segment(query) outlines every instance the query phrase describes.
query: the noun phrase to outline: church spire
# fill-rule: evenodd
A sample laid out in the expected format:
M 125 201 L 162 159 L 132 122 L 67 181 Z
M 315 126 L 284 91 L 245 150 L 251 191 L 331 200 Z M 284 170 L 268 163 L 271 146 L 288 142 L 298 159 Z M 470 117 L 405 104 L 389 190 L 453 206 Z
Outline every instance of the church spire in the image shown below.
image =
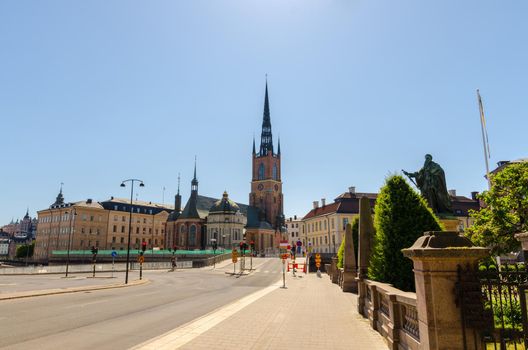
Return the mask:
M 63 184 L 61 181 L 60 191 L 56 198 L 56 199 L 55 203 L 51 204 L 54 206 L 57 205 L 61 205 L 64 204 L 64 197 L 62 191 Z
M 194 175 L 193 179 L 191 183 L 191 191 L 198 191 L 198 182 L 196 172 L 196 157 L 195 155 L 194 171 Z
M 279 136 L 278 143 L 278 148 L 277 155 L 280 155 L 281 153 L 280 142 L 280 138 Z
M 269 105 L 268 90 L 267 78 L 266 80 L 265 95 L 264 108 L 262 128 L 261 139 L 260 152 L 260 156 L 266 156 L 270 151 L 273 155 L 273 146 L 271 124 Z
M 253 136 L 253 150 L 252 152 L 254 156 L 256 153 L 255 138 L 255 136 Z

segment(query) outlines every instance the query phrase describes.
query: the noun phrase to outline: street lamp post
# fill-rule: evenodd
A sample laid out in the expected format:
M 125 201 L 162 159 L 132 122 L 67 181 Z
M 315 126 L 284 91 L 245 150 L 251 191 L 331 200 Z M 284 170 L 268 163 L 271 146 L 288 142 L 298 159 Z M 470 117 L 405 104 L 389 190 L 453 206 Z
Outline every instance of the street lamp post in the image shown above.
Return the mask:
M 72 233 L 75 217 L 77 214 L 75 208 L 73 208 L 70 213 L 70 225 L 68 235 L 67 255 L 66 269 L 65 276 L 66 277 L 68 277 L 69 265 L 70 260 L 71 240 Z
M 144 184 L 142 180 L 134 179 L 129 179 L 122 181 L 122 182 L 120 186 L 122 187 L 126 187 L 125 183 L 127 182 L 131 182 L 130 208 L 129 221 L 129 226 L 128 235 L 127 246 L 126 269 L 125 280 L 125 284 L 128 284 L 129 265 L 130 261 L 130 250 L 131 232 L 132 228 L 131 227 L 132 220 L 133 204 L 133 198 L 134 182 L 140 182 L 139 187 L 144 187 Z

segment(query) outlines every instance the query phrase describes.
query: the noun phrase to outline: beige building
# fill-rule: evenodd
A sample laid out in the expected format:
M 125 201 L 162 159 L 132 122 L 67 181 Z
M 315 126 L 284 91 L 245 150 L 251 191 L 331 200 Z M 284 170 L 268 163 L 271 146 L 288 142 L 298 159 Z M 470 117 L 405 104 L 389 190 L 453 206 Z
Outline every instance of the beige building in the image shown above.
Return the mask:
M 321 199 L 321 205 L 318 200 L 313 202 L 313 209 L 303 217 L 300 235 L 304 246 L 311 247 L 313 252 L 326 253 L 336 253 L 344 236 L 346 225 L 352 222 L 354 218 L 359 215 L 359 199 L 363 196 L 368 197 L 371 202 L 371 206 L 373 209 L 377 194 L 371 193 L 356 193 L 354 187 L 350 187 L 348 192 L 343 193 L 335 199 L 333 203 L 327 204 L 325 198 Z
M 209 210 L 206 226 L 207 227 L 206 242 L 206 247 L 211 247 L 213 240 L 216 240 L 218 247 L 231 248 L 238 246 L 244 237 L 245 230 L 244 228 L 247 222 L 246 216 L 242 212 L 240 206 L 236 203 L 228 198 L 228 193 L 224 191 L 222 199 L 217 201 Z
M 51 256 L 54 250 L 68 250 L 68 244 L 70 250 L 88 250 L 92 248 L 126 250 L 128 235 L 130 211 L 130 203 L 123 199 L 112 198 L 103 202 L 96 202 L 90 199 L 76 202 L 65 202 L 61 190 L 55 202 L 47 209 L 38 211 L 39 222 L 38 226 L 35 246 L 34 259 L 39 262 L 47 262 Z M 134 201 L 132 207 L 131 244 L 131 249 L 139 248 L 141 242 L 147 242 L 148 249 L 164 246 L 165 225 L 169 212 L 172 208 L 148 202 Z

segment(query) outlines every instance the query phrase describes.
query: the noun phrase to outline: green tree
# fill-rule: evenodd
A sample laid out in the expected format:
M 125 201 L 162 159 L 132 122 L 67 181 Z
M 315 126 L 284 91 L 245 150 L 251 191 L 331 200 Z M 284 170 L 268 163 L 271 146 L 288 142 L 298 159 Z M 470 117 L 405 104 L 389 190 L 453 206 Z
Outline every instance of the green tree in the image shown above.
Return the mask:
M 358 260 L 358 247 L 359 225 L 359 219 L 358 217 L 354 217 L 354 218 L 351 225 L 352 229 L 352 234 L 354 245 L 354 249 L 356 262 L 356 266 L 357 266 Z M 338 258 L 337 265 L 338 268 L 343 268 L 343 260 L 345 244 L 345 237 L 343 237 L 343 239 L 338 250 L 337 255 Z
M 17 258 L 21 258 L 32 257 L 33 255 L 34 247 L 34 243 L 33 243 L 29 245 L 22 245 L 18 247 L 17 246 L 16 255 Z M 28 251 L 29 249 L 29 253 Z
M 514 236 L 515 233 L 528 232 L 528 162 L 510 164 L 501 171 L 491 176 L 491 189 L 482 193 L 479 197 L 485 203 L 485 207 L 479 211 L 470 211 L 470 215 L 474 220 L 474 224 L 466 230 L 466 235 L 477 245 L 491 248 L 493 254 L 498 255 L 505 252 L 510 252 L 519 249 L 520 245 Z
M 374 246 L 372 253 L 368 274 L 370 279 L 391 284 L 396 288 L 406 291 L 415 291 L 412 261 L 402 255 L 401 249 L 410 247 L 425 231 L 438 231 L 442 229 L 440 223 L 424 199 L 409 186 L 403 177 L 394 175 L 387 178 L 385 185 L 381 189 L 375 207 L 374 225 L 376 230 Z

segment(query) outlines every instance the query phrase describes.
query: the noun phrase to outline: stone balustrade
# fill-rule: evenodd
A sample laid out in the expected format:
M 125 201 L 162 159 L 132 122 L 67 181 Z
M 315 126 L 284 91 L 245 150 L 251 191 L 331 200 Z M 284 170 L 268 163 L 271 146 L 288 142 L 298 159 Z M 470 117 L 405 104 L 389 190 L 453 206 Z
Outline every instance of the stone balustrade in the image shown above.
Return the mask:
M 401 291 L 388 284 L 367 280 L 359 280 L 359 293 L 366 297 L 357 299 L 364 301 L 362 305 L 358 305 L 358 308 L 364 317 L 368 318 L 372 328 L 376 330 L 385 338 L 390 349 L 420 349 L 420 340 L 416 297 L 415 293 Z

